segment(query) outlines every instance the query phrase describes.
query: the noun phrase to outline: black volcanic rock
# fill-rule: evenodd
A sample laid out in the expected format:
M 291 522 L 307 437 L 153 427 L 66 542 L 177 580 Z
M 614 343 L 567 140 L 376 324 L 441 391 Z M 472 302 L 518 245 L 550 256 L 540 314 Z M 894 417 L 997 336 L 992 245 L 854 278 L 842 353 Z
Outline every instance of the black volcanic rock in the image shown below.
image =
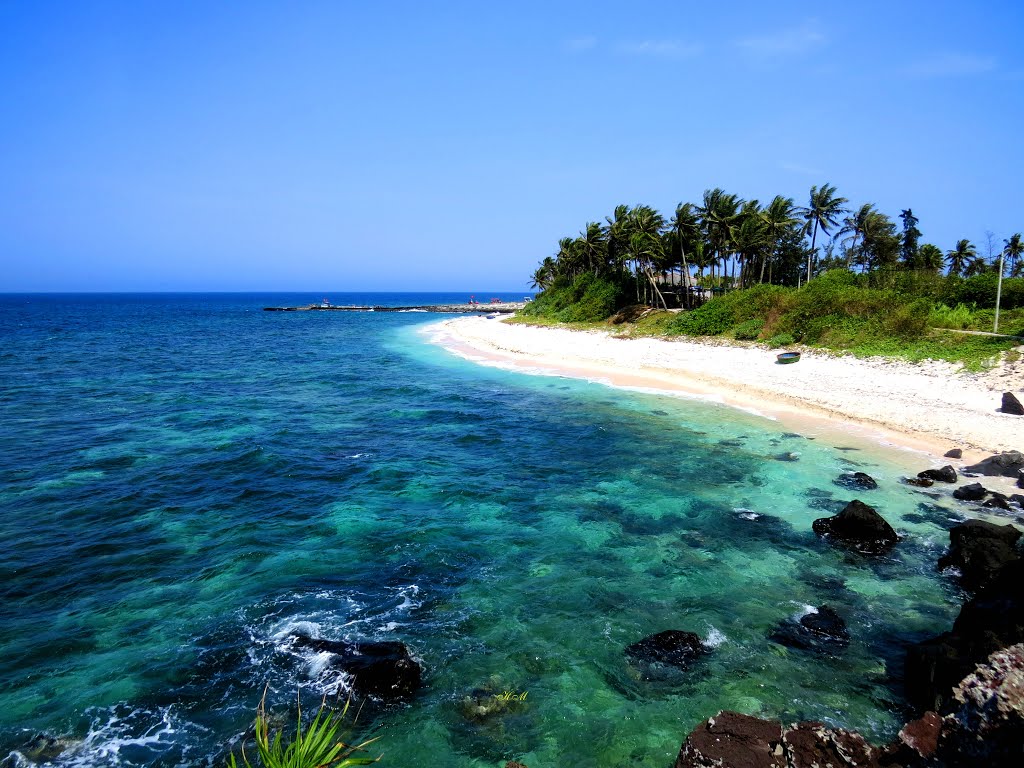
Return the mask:
M 1000 410 L 1004 413 L 1016 415 L 1024 415 L 1024 407 L 1016 396 L 1011 392 L 1005 392 L 1002 396 L 1001 406 Z
M 814 521 L 812 525 L 814 532 L 836 542 L 849 546 L 865 554 L 880 554 L 895 545 L 899 539 L 894 529 L 871 507 L 857 500 L 853 500 L 838 514 L 830 518 L 821 518 Z
M 422 671 L 420 666 L 411 656 L 403 643 L 394 641 L 384 642 L 351 643 L 296 635 L 292 642 L 294 648 L 310 648 L 318 653 L 331 653 L 334 657 L 329 664 L 330 668 L 337 669 L 351 675 L 353 688 L 361 695 L 369 695 L 387 699 L 402 699 L 411 696 L 421 685 Z
M 649 663 L 660 663 L 685 669 L 695 660 L 709 652 L 700 637 L 692 632 L 676 630 L 667 630 L 647 637 L 627 647 L 624 653 L 634 659 Z
M 999 650 L 1024 641 L 1024 592 L 1019 585 L 1024 584 L 1024 559 L 1016 559 L 1001 567 L 986 585 L 964 605 L 951 631 L 911 646 L 906 654 L 905 683 L 908 700 L 921 710 L 941 710 L 944 703 L 950 700 L 952 688 L 990 655 Z
M 871 490 L 877 488 L 877 482 L 868 474 L 861 472 L 846 473 L 832 481 L 834 484 L 851 490 Z
M 1009 451 L 992 456 L 974 465 L 965 468 L 965 472 L 987 476 L 1019 477 L 1024 467 L 1024 454 L 1018 451 Z
M 929 469 L 918 473 L 918 477 L 940 482 L 953 483 L 957 482 L 957 473 L 950 464 L 938 469 Z
M 907 485 L 919 487 L 930 487 L 934 484 L 934 480 L 924 477 L 907 477 L 902 479 L 902 482 Z
M 962 458 L 962 449 L 958 448 L 954 448 L 946 452 L 943 456 L 947 458 L 960 459 Z
M 999 569 L 1020 557 L 1016 547 L 1022 533 L 1012 525 L 999 526 L 983 520 L 969 520 L 950 529 L 950 547 L 948 552 L 939 559 L 937 568 L 957 567 L 961 573 L 961 581 L 966 589 L 977 590 L 992 581 Z
M 991 497 L 984 502 L 982 506 L 986 508 L 993 508 L 1005 510 L 1010 510 L 1009 497 L 999 493 L 991 492 Z
M 953 492 L 954 498 L 963 501 L 979 501 L 985 497 L 989 492 L 979 483 L 973 483 L 956 488 Z
M 788 647 L 824 652 L 837 652 L 849 645 L 849 634 L 844 620 L 829 606 L 824 605 L 803 616 L 797 621 L 789 619 L 781 623 L 769 636 L 772 640 Z

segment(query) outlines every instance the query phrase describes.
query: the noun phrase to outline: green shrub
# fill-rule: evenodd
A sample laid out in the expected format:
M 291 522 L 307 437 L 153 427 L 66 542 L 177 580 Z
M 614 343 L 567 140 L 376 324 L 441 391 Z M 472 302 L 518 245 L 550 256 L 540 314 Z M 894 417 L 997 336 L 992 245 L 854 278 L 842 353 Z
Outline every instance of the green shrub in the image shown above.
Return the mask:
M 625 293 L 625 286 L 606 278 L 598 277 L 591 273 L 584 273 L 571 282 L 565 278 L 557 278 L 554 283 L 535 297 L 523 311 L 523 315 L 529 317 L 541 317 L 564 322 L 597 322 L 610 316 L 622 303 Z
M 791 334 L 785 333 L 781 333 L 771 337 L 768 341 L 768 345 L 773 348 L 791 345 L 795 343 L 795 339 Z
M 887 335 L 906 340 L 918 338 L 925 334 L 928 327 L 928 318 L 933 305 L 929 299 L 919 298 L 909 303 L 898 305 L 886 316 L 881 321 L 882 328 Z
M 733 331 L 734 337 L 739 340 L 756 340 L 759 336 L 764 326 L 764 322 L 759 319 L 751 319 L 743 322 L 736 326 Z
M 954 309 L 942 303 L 933 307 L 928 317 L 928 324 L 932 327 L 954 329 L 968 329 L 971 325 L 973 317 L 971 309 L 962 303 L 958 303 Z
M 666 326 L 666 330 L 671 333 L 683 334 L 697 336 L 719 335 L 730 329 L 737 320 L 729 305 L 731 300 L 726 297 L 719 297 L 709 301 L 695 310 L 679 314 L 673 321 Z

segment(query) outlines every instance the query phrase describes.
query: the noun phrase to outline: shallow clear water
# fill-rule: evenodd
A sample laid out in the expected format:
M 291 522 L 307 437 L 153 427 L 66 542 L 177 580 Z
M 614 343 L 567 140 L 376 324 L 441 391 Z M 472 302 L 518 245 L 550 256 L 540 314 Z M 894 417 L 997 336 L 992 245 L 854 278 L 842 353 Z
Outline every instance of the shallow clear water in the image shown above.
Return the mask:
M 667 766 L 693 725 L 723 707 L 784 719 L 817 718 L 888 739 L 902 723 L 901 662 L 904 645 L 949 626 L 958 597 L 934 568 L 952 511 L 927 495 L 896 483 L 902 468 L 879 452 L 851 450 L 841 441 L 790 434 L 777 423 L 717 405 L 478 366 L 427 342 L 423 328 L 436 314 L 262 313 L 263 305 L 309 303 L 309 295 L 0 296 L 0 600 L 0 748 L 5 755 L 39 732 L 65 740 L 57 765 L 218 765 L 249 723 L 265 684 L 272 707 L 286 713 L 300 686 L 310 704 L 337 680 L 320 675 L 323 659 L 288 651 L 286 640 L 295 630 L 330 639 L 402 640 L 425 666 L 425 687 L 408 705 L 367 709 L 363 722 L 379 727 L 385 766 L 493 766 L 515 757 L 532 766 Z M 824 546 L 811 532 L 811 522 L 854 496 L 831 481 L 852 467 L 872 473 L 881 488 L 860 493 L 907 537 L 889 558 L 869 560 Z M 627 645 L 665 628 L 697 631 L 715 650 L 691 670 L 648 680 L 622 653 Z M 778 622 L 826 602 L 846 617 L 853 641 L 834 659 L 785 648 L 767 638 Z M 462 700 L 477 688 L 529 694 L 524 704 L 480 723 L 464 717 Z M 465 300 L 460 295 L 330 297 L 338 304 Z M 793 450 L 799 461 L 774 460 Z

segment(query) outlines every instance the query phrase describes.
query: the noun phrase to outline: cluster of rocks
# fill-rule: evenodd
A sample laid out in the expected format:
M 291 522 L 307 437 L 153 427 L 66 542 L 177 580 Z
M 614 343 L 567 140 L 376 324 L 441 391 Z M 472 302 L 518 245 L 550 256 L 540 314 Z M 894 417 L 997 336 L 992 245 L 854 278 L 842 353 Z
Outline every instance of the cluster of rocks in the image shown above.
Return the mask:
M 1024 643 L 994 653 L 952 690 L 952 705 L 944 716 L 931 710 L 903 727 L 895 740 L 881 747 L 872 746 L 858 733 L 807 721 L 785 726 L 779 720 L 768 720 L 725 710 L 695 727 L 682 745 L 674 768 L 881 768 L 951 768 L 984 764 L 987 768 L 1019 768 L 1024 754 Z
M 1024 765 L 1024 588 L 1024 560 L 1018 547 L 1022 534 L 1016 527 L 972 519 L 950 529 L 950 550 L 936 563 L 939 569 L 955 569 L 962 587 L 974 594 L 965 603 L 951 631 L 911 646 L 906 654 L 905 679 L 907 698 L 923 715 L 907 724 L 892 743 L 879 747 L 870 744 L 859 734 L 812 721 L 790 725 L 725 710 L 697 726 L 682 745 L 675 768 L 805 768 L 823 766 L 858 768 L 947 768 L 977 764 L 997 768 Z M 813 529 L 827 540 L 869 556 L 885 553 L 900 540 L 897 533 L 873 508 L 855 499 L 835 516 L 814 521 Z M 771 637 L 790 646 L 815 650 L 840 650 L 849 639 L 841 617 L 826 605 L 807 615 L 783 624 Z M 1019 476 L 1024 466 L 1024 454 L 1009 451 L 962 470 L 967 474 Z M 958 478 L 952 466 L 920 473 L 921 481 L 955 483 Z M 863 473 L 847 473 L 836 482 L 844 487 L 870 490 Z M 968 490 L 955 497 L 965 499 L 999 498 L 998 494 Z M 1024 498 L 1016 494 L 1007 500 L 1021 503 Z

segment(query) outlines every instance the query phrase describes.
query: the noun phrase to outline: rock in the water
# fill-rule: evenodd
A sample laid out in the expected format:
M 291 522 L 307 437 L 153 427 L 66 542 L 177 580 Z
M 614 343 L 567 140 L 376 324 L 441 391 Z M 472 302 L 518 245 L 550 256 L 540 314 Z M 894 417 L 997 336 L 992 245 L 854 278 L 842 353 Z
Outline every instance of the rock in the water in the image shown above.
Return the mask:
M 681 748 L 674 768 L 722 768 L 726 766 L 742 766 L 746 768 L 786 768 L 782 745 L 782 727 L 780 722 L 764 720 L 751 716 L 729 711 L 722 711 L 698 725 L 687 737 Z
M 850 546 L 864 554 L 879 554 L 890 548 L 898 542 L 899 538 L 894 529 L 871 507 L 857 500 L 853 500 L 836 516 L 829 518 L 821 518 L 814 521 L 812 525 L 814 532 L 831 540 Z
M 410 697 L 421 685 L 422 671 L 419 664 L 411 657 L 406 646 L 400 642 L 373 642 L 355 644 L 296 635 L 292 645 L 297 648 L 309 648 L 319 653 L 330 653 L 335 657 L 327 665 L 351 675 L 353 688 L 361 695 L 369 695 L 387 699 L 400 699 Z
M 1001 406 L 1000 410 L 1004 413 L 1016 415 L 1024 415 L 1024 407 L 1016 396 L 1011 392 L 1005 392 L 1002 396 Z
M 908 477 L 902 479 L 903 484 L 919 487 L 930 487 L 934 484 L 934 480 L 924 477 Z
M 830 728 L 819 722 L 803 722 L 784 729 L 779 721 L 767 720 L 724 710 L 696 727 L 683 743 L 674 768 L 869 768 L 878 768 L 880 751 L 870 745 L 857 733 Z
M 962 583 L 967 589 L 976 590 L 988 584 L 1003 566 L 1020 558 L 1016 548 L 1021 532 L 1011 525 L 1000 526 L 983 520 L 970 520 L 951 528 L 950 533 L 950 551 L 938 560 L 939 570 L 952 566 L 960 570 Z
M 1010 451 L 992 456 L 974 465 L 965 468 L 966 472 L 988 476 L 1019 477 L 1024 467 L 1024 454 L 1018 451 Z
M 948 451 L 944 454 L 944 457 L 956 459 L 962 459 L 962 449 L 958 448 L 955 448 Z
M 863 472 L 853 472 L 849 473 L 845 473 L 833 481 L 834 484 L 851 490 L 870 490 L 878 488 L 877 483 L 870 475 Z
M 778 461 L 790 462 L 794 462 L 800 460 L 800 454 L 796 452 L 783 452 L 785 453 L 778 454 L 774 456 L 774 459 Z
M 979 501 L 985 497 L 989 492 L 979 483 L 973 483 L 956 488 L 953 492 L 953 497 L 963 501 Z
M 692 632 L 676 630 L 667 630 L 647 637 L 627 647 L 624 652 L 632 658 L 650 663 L 660 663 L 685 669 L 695 660 L 708 652 L 700 637 Z
M 920 709 L 941 711 L 943 702 L 949 699 L 952 688 L 995 651 L 1024 641 L 1024 594 L 1020 587 L 1024 580 L 1024 559 L 1017 559 L 1005 564 L 983 588 L 962 607 L 952 631 L 911 646 L 906 656 L 905 681 L 908 700 Z
M 898 735 L 898 742 L 907 756 L 899 762 L 904 764 L 924 759 L 930 759 L 936 751 L 942 725 L 942 719 L 936 712 L 928 711 L 921 717 L 906 724 L 900 731 Z
M 957 482 L 957 474 L 954 468 L 950 464 L 938 469 L 929 469 L 918 473 L 918 477 L 940 482 L 953 483 Z
M 1017 481 L 1016 485 L 1020 488 L 1024 488 L 1024 469 L 1021 469 L 1018 473 Z
M 992 654 L 954 689 L 951 704 L 954 710 L 943 719 L 936 757 L 941 764 L 948 766 L 984 766 L 988 768 L 1019 768 L 1024 754 L 1024 645 L 1017 644 Z
M 1024 507 L 1024 495 L 1018 494 L 1013 494 L 1009 496 L 1009 501 L 1017 504 Z
M 771 634 L 771 639 L 785 646 L 822 652 L 839 652 L 849 644 L 849 635 L 845 622 L 831 607 L 824 605 L 801 617 L 799 621 L 787 620 L 781 623 Z
M 783 748 L 787 765 L 791 768 L 817 768 L 825 766 L 833 766 L 837 768 L 879 768 L 879 751 L 867 742 L 860 734 L 840 729 L 830 728 L 819 722 L 801 722 L 785 730 L 783 737 Z
M 991 497 L 984 502 L 982 506 L 988 508 L 995 508 L 1005 510 L 1010 510 L 1009 498 L 1003 494 L 991 492 Z

